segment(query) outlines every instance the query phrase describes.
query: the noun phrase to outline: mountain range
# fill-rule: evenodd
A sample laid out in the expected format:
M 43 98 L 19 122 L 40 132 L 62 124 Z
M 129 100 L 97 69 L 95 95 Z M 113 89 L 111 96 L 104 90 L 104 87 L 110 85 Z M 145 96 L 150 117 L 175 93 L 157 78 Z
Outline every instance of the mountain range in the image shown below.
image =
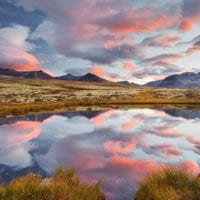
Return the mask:
M 96 82 L 102 83 L 109 82 L 108 80 L 101 78 L 93 74 L 89 73 L 86 74 L 82 76 L 76 76 L 71 74 L 67 74 L 63 76 L 55 77 L 53 77 L 42 71 L 43 70 L 38 71 L 20 72 L 12 69 L 4 68 L 0 68 L 0 76 L 3 77 L 15 77 L 23 79 L 23 78 L 38 79 L 43 79 L 48 80 L 52 79 L 57 80 L 77 81 L 81 81 Z
M 99 82 L 97 83 L 114 83 L 111 81 L 109 81 L 98 76 L 94 74 L 90 73 L 80 76 L 76 76 L 71 74 L 67 74 L 63 76 L 53 77 L 49 75 L 41 70 L 40 71 L 20 72 L 12 69 L 4 68 L 0 68 L 0 77 L 15 77 L 23 79 L 23 78 L 40 79 L 50 80 L 51 79 L 57 80 L 76 81 Z M 198 73 L 186 72 L 185 73 L 172 75 L 165 78 L 161 80 L 155 81 L 150 82 L 142 86 L 151 87 L 155 87 L 176 88 L 200 88 L 200 72 Z M 117 83 L 125 85 L 134 86 L 138 86 L 137 84 L 128 82 L 129 81 L 119 81 L 121 82 L 117 82 Z
M 94 82 L 101 83 L 114 83 L 116 82 L 109 81 L 98 76 L 94 74 L 90 73 L 80 76 L 76 76 L 71 74 L 67 74 L 62 76 L 54 77 L 51 76 L 41 70 L 39 71 L 34 71 L 20 72 L 12 69 L 4 68 L 0 68 L 0 77 L 15 77 L 23 79 L 26 78 L 34 79 L 57 80 L 76 81 Z M 122 82 L 117 82 L 118 84 L 129 85 L 138 85 L 133 83 L 134 84 L 127 82 L 129 81 L 120 81 Z
M 0 76 L 7 77 L 12 77 L 25 78 L 40 79 L 53 79 L 53 77 L 52 77 L 41 70 L 39 71 L 38 71 L 22 72 L 11 69 L 5 68 L 0 68 Z
M 200 71 L 199 73 L 185 72 L 186 73 L 172 75 L 165 78 L 161 80 L 155 81 L 150 82 L 144 85 L 145 86 L 156 87 L 175 88 L 200 88 Z
M 79 81 L 94 82 L 104 83 L 108 83 L 111 82 L 107 80 L 99 77 L 91 73 L 88 73 L 82 76 L 76 76 L 71 74 L 67 74 L 63 76 L 56 77 L 53 79 L 62 80 L 75 81 Z

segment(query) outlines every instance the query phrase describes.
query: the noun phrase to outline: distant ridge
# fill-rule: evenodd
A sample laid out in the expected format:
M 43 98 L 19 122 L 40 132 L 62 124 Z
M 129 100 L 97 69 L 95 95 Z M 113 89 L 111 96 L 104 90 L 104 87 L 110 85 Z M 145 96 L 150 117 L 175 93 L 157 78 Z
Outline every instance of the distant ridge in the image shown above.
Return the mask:
M 118 81 L 120 82 L 116 82 L 119 84 L 131 86 L 140 86 L 137 84 L 132 82 L 132 83 L 128 81 Z
M 109 83 L 107 82 L 112 82 L 107 80 L 106 80 L 95 75 L 90 73 L 87 73 L 87 74 L 83 76 L 78 80 L 81 81 L 96 82 L 101 82 L 101 83 L 105 82 Z
M 187 89 L 196 88 L 200 88 L 200 72 L 198 73 L 188 72 L 184 72 L 186 73 L 172 75 L 165 78 L 163 80 L 153 81 L 146 84 L 144 86 L 154 87 L 158 87 L 175 88 L 189 88 Z
M 64 75 L 64 76 L 57 77 L 54 79 L 61 80 L 75 81 L 79 81 L 94 82 L 104 83 L 108 83 L 111 82 L 107 80 L 99 77 L 93 74 L 89 73 L 86 74 L 82 76 L 75 76 L 71 74 Z
M 88 73 L 82 76 L 76 76 L 71 74 L 67 74 L 63 76 L 55 77 L 53 77 L 49 75 L 41 70 L 40 71 L 36 71 L 20 72 L 12 69 L 4 68 L 0 68 L 0 77 L 15 77 L 23 79 L 23 78 L 38 79 L 43 79 L 47 80 L 52 79 L 59 80 L 76 81 L 96 82 L 103 83 L 115 83 L 110 81 L 109 81 L 105 79 L 99 77 L 94 74 Z
M 27 78 L 40 79 L 52 79 L 54 78 L 41 70 L 39 71 L 27 72 L 24 76 L 23 78 Z
M 71 74 L 67 74 L 63 76 L 55 77 L 55 79 L 62 80 L 76 81 L 78 81 L 81 76 L 75 76 Z
M 24 78 L 39 79 L 53 79 L 53 77 L 52 77 L 41 70 L 39 71 L 22 72 L 21 72 L 11 69 L 6 68 L 4 69 L 5 68 L 0 68 L 0 76 L 16 77 L 20 78 Z
M 18 77 L 22 77 L 26 74 L 23 72 L 18 72 L 12 69 L 9 69 L 5 68 L 7 69 L 1 68 L 0 69 L 0 76 L 9 76 Z
M 63 76 L 55 77 L 53 77 L 41 70 L 39 71 L 34 71 L 20 72 L 13 69 L 3 68 L 0 67 L 0 77 L 14 77 L 23 79 L 29 79 L 27 78 L 33 79 L 56 80 L 77 81 L 86 82 L 107 83 L 114 83 L 131 86 L 138 86 L 137 84 L 128 82 L 129 81 L 123 81 L 115 82 L 109 81 L 98 76 L 94 74 L 90 73 L 80 76 L 76 76 L 71 74 L 67 74 Z M 156 87 L 177 88 L 189 88 L 187 89 L 196 88 L 200 88 L 200 73 L 186 72 L 185 73 L 172 75 L 165 78 L 161 80 L 155 81 L 150 82 L 142 86 L 152 87 Z

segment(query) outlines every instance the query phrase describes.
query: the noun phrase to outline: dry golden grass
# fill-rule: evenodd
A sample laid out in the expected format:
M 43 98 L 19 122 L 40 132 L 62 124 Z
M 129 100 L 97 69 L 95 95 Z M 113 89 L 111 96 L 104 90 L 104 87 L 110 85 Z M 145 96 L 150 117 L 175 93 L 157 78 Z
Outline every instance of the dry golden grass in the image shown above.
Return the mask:
M 55 172 L 53 176 L 47 179 L 43 179 L 41 175 L 35 174 L 29 174 L 25 176 L 18 178 L 14 180 L 7 186 L 0 186 L 0 199 L 3 200 L 82 200 L 105 200 L 105 196 L 102 191 L 99 183 L 93 185 L 89 185 L 81 183 L 75 173 L 74 170 L 61 167 L 55 170 Z
M 141 184 L 138 191 L 137 191 L 135 195 L 134 200 L 199 200 L 200 198 L 200 181 L 199 176 L 195 177 L 189 174 L 182 170 L 175 167 L 167 167 L 148 176 Z
M 151 88 L 127 86 L 116 84 L 80 82 L 76 82 L 53 80 L 36 80 L 26 79 L 2 78 L 0 81 L 0 104 L 1 102 L 0 113 L 6 113 L 19 114 L 23 113 L 41 111 L 58 109 L 63 108 L 87 107 L 98 106 L 102 106 L 106 107 L 110 106 L 131 105 L 145 105 L 175 104 L 200 105 L 200 90 L 175 89 L 157 88 Z

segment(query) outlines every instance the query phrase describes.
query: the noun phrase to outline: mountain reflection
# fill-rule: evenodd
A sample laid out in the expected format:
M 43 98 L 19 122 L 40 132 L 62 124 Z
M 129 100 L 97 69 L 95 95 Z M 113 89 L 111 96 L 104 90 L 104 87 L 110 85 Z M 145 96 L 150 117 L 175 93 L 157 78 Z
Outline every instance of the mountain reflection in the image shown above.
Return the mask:
M 40 172 L 44 174 L 50 174 L 57 165 L 64 165 L 72 167 L 76 169 L 82 181 L 93 182 L 103 179 L 103 188 L 107 195 L 107 199 L 128 200 L 133 198 L 133 193 L 139 183 L 144 177 L 148 173 L 166 165 L 177 165 L 192 173 L 199 173 L 200 136 L 199 132 L 200 120 L 196 111 L 157 110 L 147 109 L 133 109 L 131 110 L 110 110 L 105 112 L 97 111 L 70 112 L 49 114 L 31 115 L 17 118 L 16 117 L 0 120 L 0 164 L 1 176 L 6 179 L 5 173 L 11 178 L 29 171 Z M 186 118 L 187 112 L 191 116 Z

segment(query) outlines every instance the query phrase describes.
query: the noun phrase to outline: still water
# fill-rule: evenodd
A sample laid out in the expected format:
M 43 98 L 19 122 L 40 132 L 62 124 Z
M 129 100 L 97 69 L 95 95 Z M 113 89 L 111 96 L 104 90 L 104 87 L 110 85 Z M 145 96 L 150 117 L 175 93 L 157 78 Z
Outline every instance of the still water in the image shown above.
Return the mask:
M 156 110 L 150 109 L 132 109 L 128 110 L 89 111 L 75 112 L 65 112 L 50 114 L 29 115 L 22 117 L 10 117 L 0 120 L 0 175 L 4 182 L 8 182 L 14 177 L 25 174 L 29 172 L 41 173 L 44 175 L 50 175 L 57 165 L 63 165 L 75 168 L 81 180 L 90 183 L 94 183 L 98 180 L 102 180 L 103 184 L 103 188 L 108 200 L 129 200 L 133 199 L 134 192 L 137 188 L 139 182 L 143 179 L 146 174 L 166 165 L 175 165 L 183 168 L 191 173 L 196 173 L 199 171 L 200 153 L 200 111 L 184 110 L 160 109 Z

